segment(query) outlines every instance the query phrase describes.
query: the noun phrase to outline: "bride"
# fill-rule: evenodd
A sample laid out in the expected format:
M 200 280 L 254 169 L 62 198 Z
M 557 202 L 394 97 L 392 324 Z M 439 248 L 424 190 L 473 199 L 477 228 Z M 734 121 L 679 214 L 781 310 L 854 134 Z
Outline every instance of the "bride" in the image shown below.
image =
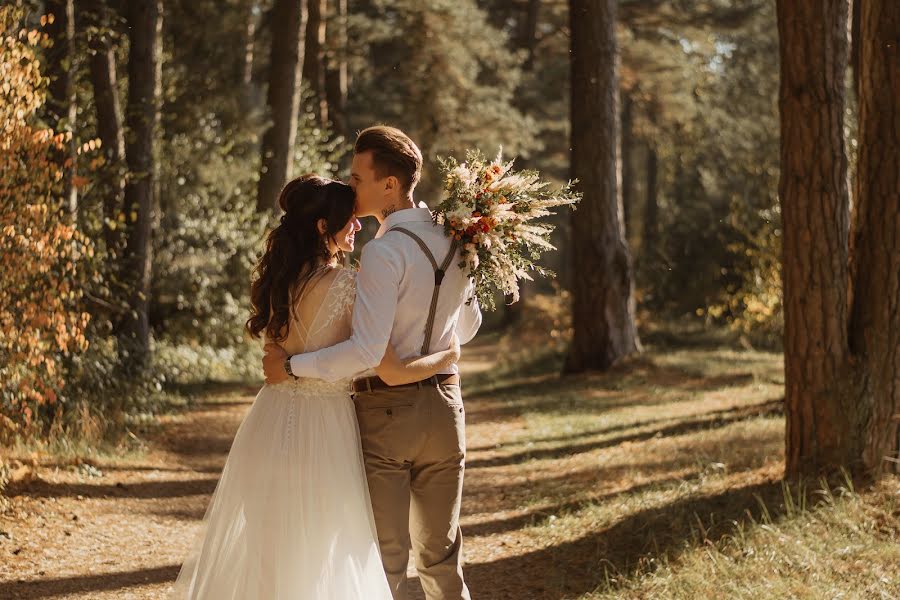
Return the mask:
M 391 600 L 391 595 L 381 563 L 367 487 L 354 406 L 349 391 L 349 380 L 333 383 L 305 378 L 262 387 L 237 433 L 192 552 L 181 568 L 172 598 L 196 600 Z M 290 356 L 333 345 L 350 337 L 355 287 L 355 272 L 341 266 L 344 252 L 352 251 L 359 222 L 354 215 L 355 196 L 349 185 L 310 175 L 290 181 L 280 194 L 281 222 L 269 235 L 251 287 L 253 310 L 246 327 L 252 336 L 281 344 Z M 422 380 L 441 371 L 460 357 L 458 343 L 451 350 L 402 362 L 390 346 L 377 374 L 394 385 Z

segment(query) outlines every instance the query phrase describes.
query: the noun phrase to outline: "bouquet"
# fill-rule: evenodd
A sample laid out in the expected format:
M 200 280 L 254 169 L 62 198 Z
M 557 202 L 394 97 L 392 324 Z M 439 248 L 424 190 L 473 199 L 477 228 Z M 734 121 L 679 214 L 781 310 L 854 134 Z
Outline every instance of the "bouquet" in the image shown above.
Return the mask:
M 469 151 L 463 164 L 451 157 L 440 161 L 442 179 L 446 196 L 433 212 L 434 223 L 444 226 L 446 233 L 458 241 L 462 258 L 460 267 L 467 271 L 475 286 L 475 295 L 482 306 L 489 310 L 494 309 L 494 291 L 512 296 L 513 303 L 519 300 L 519 280 L 533 280 L 530 272 L 554 278 L 554 273 L 535 264 L 543 251 L 556 249 L 549 239 L 554 226 L 538 220 L 556 213 L 549 209 L 570 205 L 573 209 L 582 196 L 572 190 L 572 180 L 556 190 L 550 189 L 550 184 L 541 180 L 537 171 L 513 171 L 513 161 L 503 162 L 502 152 L 490 163 L 479 151 Z

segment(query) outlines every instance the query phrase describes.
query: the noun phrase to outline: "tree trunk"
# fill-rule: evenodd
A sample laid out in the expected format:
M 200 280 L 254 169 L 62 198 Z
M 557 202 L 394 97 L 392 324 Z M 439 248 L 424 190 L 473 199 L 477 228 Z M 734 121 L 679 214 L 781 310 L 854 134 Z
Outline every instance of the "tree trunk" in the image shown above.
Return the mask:
M 855 405 L 862 428 L 852 433 L 862 438 L 852 447 L 861 449 L 861 455 L 849 457 L 852 463 L 861 462 L 863 474 L 877 476 L 885 471 L 898 471 L 900 455 L 900 171 L 897 167 L 900 163 L 900 112 L 896 106 L 900 94 L 900 70 L 898 66 L 897 34 L 900 29 L 900 12 L 893 0 L 868 0 L 863 3 L 860 16 L 859 99 L 859 145 L 855 215 L 852 252 L 853 298 L 849 329 L 849 342 L 854 362 L 860 371 L 860 396 Z
M 73 74 L 75 57 L 73 51 L 75 28 L 74 0 L 49 0 L 46 4 L 46 12 L 53 15 L 53 22 L 47 25 L 47 32 L 54 45 L 47 51 L 48 69 L 50 80 L 46 105 L 52 127 L 57 133 L 68 132 L 72 134 L 72 139 L 67 143 L 65 155 L 59 157 L 64 172 L 64 206 L 72 216 L 77 215 L 78 197 L 74 179 L 77 173 L 77 142 L 74 136 L 77 116 L 76 88 Z
M 862 0 L 850 0 L 852 5 L 850 51 L 850 61 L 852 76 L 852 81 L 853 93 L 858 99 L 859 87 L 860 53 L 860 28 L 861 8 Z
M 633 100 L 630 92 L 625 91 L 622 95 L 621 128 L 621 165 L 622 175 L 621 179 L 622 189 L 623 220 L 626 228 L 626 236 L 631 231 L 635 197 L 635 175 L 633 162 L 634 142 L 633 111 Z
M 106 161 L 104 168 L 104 178 L 109 183 L 104 191 L 103 212 L 106 219 L 114 223 L 124 204 L 125 180 L 125 146 L 124 131 L 122 126 L 123 118 L 119 95 L 116 57 L 114 48 L 102 18 L 103 0 L 93 0 L 85 7 L 90 14 L 87 23 L 96 30 L 89 37 L 89 68 L 96 112 L 97 134 L 101 141 L 101 150 Z M 121 239 L 117 229 L 105 227 L 107 248 L 110 253 L 115 253 L 119 246 Z
M 150 335 L 148 314 L 151 276 L 152 251 L 153 195 L 155 175 L 154 147 L 158 108 L 159 42 L 162 9 L 161 0 L 129 0 L 127 17 L 130 34 L 130 50 L 128 64 L 129 91 L 126 112 L 126 121 L 128 132 L 126 151 L 129 179 L 125 192 L 125 213 L 128 224 L 126 247 L 123 259 L 123 279 L 130 284 L 131 302 L 131 314 L 126 317 L 122 330 L 124 350 L 130 353 L 128 362 L 134 367 L 146 367 L 149 360 L 149 341 Z
M 575 278 L 572 287 L 574 336 L 565 367 L 566 373 L 607 369 L 621 357 L 641 350 L 634 318 L 635 308 L 631 259 L 625 239 L 621 203 L 617 193 L 617 91 L 615 20 L 616 0 L 570 0 L 572 90 L 571 95 L 571 147 L 572 174 L 585 197 L 571 219 Z
M 349 136 L 346 114 L 346 106 L 348 90 L 348 69 L 346 57 L 347 51 L 347 0 L 332 0 L 332 11 L 327 20 L 326 33 L 326 42 L 327 46 L 325 80 L 326 96 L 329 114 L 334 132 L 339 135 Z
M 525 4 L 525 13 L 524 18 L 521 22 L 519 34 L 519 47 L 524 48 L 527 52 L 526 59 L 523 66 L 524 70 L 528 71 L 533 70 L 535 54 L 537 43 L 537 29 L 540 11 L 540 0 L 527 0 Z
M 255 50 L 256 35 L 259 19 L 259 6 L 255 0 L 245 2 L 244 50 L 241 65 L 241 102 L 245 113 L 251 113 L 255 103 L 255 87 L 253 83 L 253 74 L 256 57 Z
M 853 436 L 848 433 L 858 428 L 858 413 L 844 388 L 848 373 L 847 317 L 849 202 L 847 180 L 847 163 L 843 135 L 845 79 L 848 57 L 847 28 L 848 0 L 777 0 L 781 74 L 779 104 L 781 119 L 781 175 L 779 187 L 783 225 L 783 257 L 786 435 L 786 473 L 790 478 L 832 469 L 853 454 Z
M 293 148 L 296 136 L 300 95 L 300 72 L 303 61 L 303 31 L 306 21 L 306 3 L 296 0 L 276 0 L 273 8 L 272 19 L 272 40 L 267 97 L 270 123 L 263 136 L 262 145 L 262 167 L 258 187 L 257 212 L 275 211 L 280 190 L 291 176 L 293 159 Z
M 659 231 L 658 214 L 658 157 L 655 145 L 648 141 L 646 148 L 646 189 L 643 225 L 642 253 L 647 261 L 653 261 L 656 255 Z
M 305 36 L 305 49 L 303 61 L 303 73 L 302 78 L 312 95 L 311 101 L 320 123 L 324 125 L 328 122 L 328 106 L 325 91 L 325 54 L 326 32 L 325 12 L 326 8 L 325 0 L 308 0 L 308 17 Z

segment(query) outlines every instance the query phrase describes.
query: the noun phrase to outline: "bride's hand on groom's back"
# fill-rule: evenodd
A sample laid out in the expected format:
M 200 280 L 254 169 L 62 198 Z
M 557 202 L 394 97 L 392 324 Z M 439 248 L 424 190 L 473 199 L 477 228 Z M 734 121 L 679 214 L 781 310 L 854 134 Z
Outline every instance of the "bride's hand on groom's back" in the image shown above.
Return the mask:
M 264 346 L 265 354 L 262 361 L 266 384 L 276 384 L 287 380 L 289 377 L 285 369 L 284 364 L 288 357 L 287 353 L 280 345 L 273 343 L 269 343 Z

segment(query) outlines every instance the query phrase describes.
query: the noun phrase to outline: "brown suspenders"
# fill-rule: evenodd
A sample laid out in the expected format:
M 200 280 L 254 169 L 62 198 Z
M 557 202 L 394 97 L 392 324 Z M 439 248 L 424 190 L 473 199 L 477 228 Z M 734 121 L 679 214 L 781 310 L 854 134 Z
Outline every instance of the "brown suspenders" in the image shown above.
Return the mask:
M 439 268 L 438 265 L 431 251 L 421 238 L 407 229 L 400 227 L 394 227 L 388 231 L 397 231 L 403 233 L 415 241 L 420 247 L 431 263 L 435 273 L 435 285 L 431 301 L 428 319 L 426 325 L 424 342 L 421 351 L 422 356 L 429 354 L 429 350 L 440 288 L 443 278 L 457 250 L 457 240 L 453 239 L 448 254 Z

